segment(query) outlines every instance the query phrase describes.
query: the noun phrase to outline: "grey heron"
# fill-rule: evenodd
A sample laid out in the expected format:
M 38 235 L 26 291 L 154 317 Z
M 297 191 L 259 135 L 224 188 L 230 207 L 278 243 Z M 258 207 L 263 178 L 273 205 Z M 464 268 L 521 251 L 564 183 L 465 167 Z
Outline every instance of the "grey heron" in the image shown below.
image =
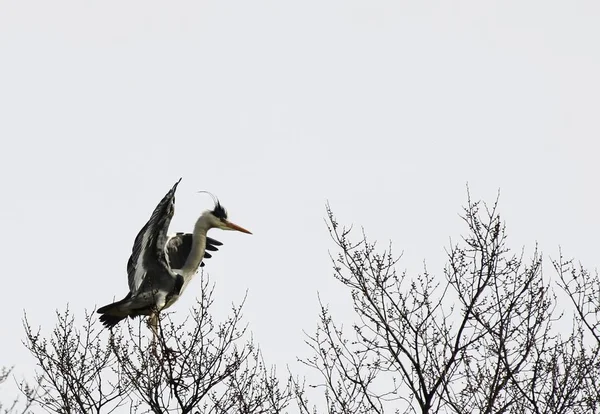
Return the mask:
M 199 267 L 204 266 L 203 259 L 212 257 L 206 250 L 214 251 L 223 244 L 207 236 L 207 232 L 212 228 L 218 228 L 224 230 L 234 230 L 249 234 L 253 233 L 228 220 L 227 212 L 215 197 L 215 209 L 203 212 L 197 220 L 192 233 L 178 233 L 172 236 L 166 235 L 174 212 L 175 193 L 181 177 L 159 203 L 148 221 L 136 237 L 127 266 L 129 292 L 124 299 L 99 308 L 97 312 L 101 314 L 100 321 L 108 328 L 112 328 L 124 318 L 145 315 L 150 315 L 149 324 L 156 336 L 159 312 L 176 302 L 192 278 L 197 272 Z

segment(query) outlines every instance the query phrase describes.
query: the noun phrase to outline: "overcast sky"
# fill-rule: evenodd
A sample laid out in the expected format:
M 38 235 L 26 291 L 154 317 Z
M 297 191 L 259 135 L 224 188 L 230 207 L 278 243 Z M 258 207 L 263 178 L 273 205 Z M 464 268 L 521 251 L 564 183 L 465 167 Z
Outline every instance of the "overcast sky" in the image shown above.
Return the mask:
M 417 273 L 426 259 L 430 272 L 443 278 L 444 249 L 465 230 L 457 214 L 465 203 L 467 181 L 473 197 L 491 201 L 501 189 L 500 211 L 508 226 L 511 247 L 532 250 L 536 240 L 545 253 L 555 257 L 559 247 L 592 270 L 598 265 L 600 223 L 598 198 L 600 118 L 600 4 L 596 1 L 322 1 L 95 1 L 0 1 L 0 164 L 3 279 L 0 366 L 16 364 L 19 375 L 31 373 L 32 360 L 23 346 L 22 312 L 26 309 L 31 323 L 47 332 L 55 323 L 54 311 L 70 305 L 77 316 L 127 294 L 126 265 L 134 238 L 164 194 L 181 176 L 172 231 L 190 231 L 200 212 L 213 206 L 210 198 L 195 191 L 212 190 L 228 209 L 231 220 L 251 230 L 253 235 L 214 230 L 209 234 L 225 243 L 205 267 L 217 285 L 216 312 L 223 312 L 249 292 L 244 315 L 268 363 L 294 366 L 295 356 L 308 356 L 302 331 L 314 332 L 318 313 L 317 291 L 340 317 L 352 317 L 347 294 L 333 279 L 327 251 L 333 248 L 323 221 L 328 200 L 342 223 L 361 225 L 374 240 L 390 241 L 405 255 L 398 267 Z M 196 278 L 172 311 L 187 313 L 201 286 Z

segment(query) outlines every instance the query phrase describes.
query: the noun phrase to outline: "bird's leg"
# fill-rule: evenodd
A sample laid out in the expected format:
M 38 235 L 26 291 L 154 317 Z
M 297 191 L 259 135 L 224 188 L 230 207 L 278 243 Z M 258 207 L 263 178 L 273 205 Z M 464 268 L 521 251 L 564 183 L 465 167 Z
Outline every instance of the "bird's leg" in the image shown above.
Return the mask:
M 158 312 L 154 312 L 149 316 L 148 323 L 148 327 L 152 330 L 153 336 L 151 344 L 153 354 L 158 358 L 157 347 L 157 342 L 160 341 L 158 329 L 159 316 Z M 166 346 L 166 343 L 165 346 L 161 347 L 164 354 L 168 357 L 175 357 L 178 351 L 172 349 Z
M 151 343 L 152 351 L 155 356 L 158 357 L 157 351 L 158 329 L 158 312 L 154 312 L 149 316 L 148 321 L 148 325 L 149 327 L 152 331 L 153 335 Z

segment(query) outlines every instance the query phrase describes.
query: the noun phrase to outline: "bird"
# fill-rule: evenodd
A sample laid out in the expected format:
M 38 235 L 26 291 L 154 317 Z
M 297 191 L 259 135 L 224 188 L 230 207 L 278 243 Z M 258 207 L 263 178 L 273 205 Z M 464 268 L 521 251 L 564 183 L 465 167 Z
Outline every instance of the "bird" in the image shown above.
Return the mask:
M 252 234 L 250 231 L 229 221 L 227 212 L 218 199 L 213 196 L 215 204 L 213 210 L 205 210 L 197 220 L 192 233 L 177 233 L 173 235 L 167 234 L 174 211 L 175 193 L 181 177 L 158 204 L 148 221 L 137 235 L 127 265 L 129 292 L 122 300 L 100 307 L 97 311 L 100 315 L 99 319 L 106 328 L 111 329 L 126 317 L 149 316 L 148 323 L 156 338 L 159 312 L 173 305 L 179 298 L 188 284 L 200 267 L 204 266 L 203 259 L 212 257 L 207 251 L 216 251 L 222 243 L 207 236 L 207 232 L 213 228 L 238 231 L 243 233 Z

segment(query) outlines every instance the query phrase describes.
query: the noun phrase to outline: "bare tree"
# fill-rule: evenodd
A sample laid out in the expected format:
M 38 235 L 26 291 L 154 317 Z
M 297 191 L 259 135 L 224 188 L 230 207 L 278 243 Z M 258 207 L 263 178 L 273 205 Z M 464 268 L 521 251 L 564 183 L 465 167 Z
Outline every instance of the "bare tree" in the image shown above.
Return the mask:
M 127 394 L 130 384 L 122 379 L 114 356 L 110 351 L 106 337 L 93 314 L 86 314 L 84 328 L 78 328 L 75 323 L 75 318 L 67 308 L 63 313 L 57 312 L 57 323 L 49 337 L 43 337 L 39 330 L 34 331 L 25 315 L 24 320 L 26 338 L 25 345 L 34 357 L 39 369 L 36 373 L 36 381 L 41 385 L 33 401 L 49 412 L 62 413 L 91 413 L 112 412 L 128 402 Z
M 559 285 L 568 295 L 575 307 L 578 319 L 582 321 L 588 333 L 591 334 L 595 343 L 600 347 L 600 277 L 598 272 L 591 273 L 580 264 L 576 265 L 574 260 L 565 260 L 561 253 L 558 260 L 552 262 L 560 278 Z
M 8 407 L 0 402 L 0 414 L 15 414 L 19 413 L 23 414 L 32 412 L 30 410 L 33 403 L 33 396 L 35 395 L 36 389 L 24 381 L 17 382 L 17 384 L 25 400 L 21 401 L 18 397 L 14 398 Z M 0 385 L 3 385 L 10 377 L 13 371 L 13 367 L 9 368 L 3 367 L 0 370 Z
M 566 293 L 572 302 L 576 313 L 575 317 L 579 328 L 579 341 L 593 345 L 585 348 L 587 360 L 591 362 L 591 368 L 582 385 L 583 392 L 586 396 L 587 407 L 594 412 L 600 412 L 600 277 L 597 271 L 591 273 L 580 264 L 576 265 L 574 260 L 565 260 L 561 253 L 558 260 L 552 261 L 559 276 L 559 285 Z
M 381 413 L 385 412 L 456 413 L 504 413 L 515 412 L 556 413 L 589 412 L 596 409 L 600 397 L 584 392 L 585 383 L 600 382 L 595 354 L 585 345 L 582 334 L 582 316 L 590 316 L 586 326 L 598 330 L 598 315 L 584 312 L 574 319 L 573 329 L 564 333 L 555 326 L 561 314 L 556 311 L 556 299 L 549 282 L 542 274 L 542 255 L 535 249 L 530 259 L 526 260 L 522 251 L 515 255 L 507 246 L 506 229 L 497 212 L 497 202 L 490 207 L 470 199 L 462 217 L 467 227 L 467 235 L 450 247 L 443 280 L 434 276 L 426 270 L 414 277 L 395 271 L 399 259 L 389 248 L 381 251 L 363 234 L 356 243 L 350 240 L 351 230 L 340 226 L 328 206 L 328 227 L 339 252 L 333 259 L 335 276 L 350 292 L 358 320 L 349 331 L 335 323 L 326 307 L 322 306 L 317 332 L 306 340 L 314 352 L 313 357 L 301 361 L 322 374 L 323 382 L 313 386 L 324 390 L 328 413 Z M 301 387 L 295 392 L 302 413 L 311 412 L 308 395 Z
M 25 409 L 2 408 L 4 414 L 29 411 L 33 403 L 48 413 L 94 413 L 129 412 L 222 414 L 284 413 L 294 397 L 301 414 L 324 412 L 355 414 L 378 413 L 594 413 L 600 411 L 600 277 L 561 257 L 552 263 L 559 277 L 554 281 L 544 274 L 543 258 L 536 245 L 528 258 L 522 250 L 515 253 L 508 247 L 506 226 L 499 217 L 497 201 L 492 206 L 469 200 L 462 214 L 466 235 L 447 249 L 447 263 L 439 277 L 426 269 L 415 275 L 395 270 L 402 258 L 393 254 L 390 246 L 382 250 L 363 233 L 353 242 L 351 230 L 339 225 L 328 206 L 328 226 L 338 252 L 332 256 L 335 277 L 352 298 L 356 320 L 350 328 L 336 322 L 327 306 L 321 303 L 317 331 L 306 338 L 313 355 L 300 361 L 323 378 L 316 384 L 291 379 L 281 382 L 274 368 L 268 367 L 242 319 L 243 302 L 232 308 L 227 319 L 217 323 L 211 312 L 215 288 L 203 277 L 200 297 L 187 319 L 179 323 L 168 313 L 161 313 L 159 335 L 155 342 L 141 319 L 127 322 L 124 329 L 102 330 L 93 315 L 87 315 L 81 328 L 69 310 L 57 314 L 57 325 L 47 337 L 33 329 L 25 316 L 26 345 L 38 365 L 35 379 L 37 387 L 20 386 L 26 397 Z M 572 311 L 557 299 L 558 293 L 570 298 Z M 321 389 L 324 403 L 316 407 L 313 397 Z M 0 384 L 9 376 L 5 369 L 0 377 Z M 560 288 L 556 293 L 552 288 L 556 282 Z
M 214 322 L 210 309 L 213 302 L 213 287 L 203 278 L 200 298 L 190 317 L 181 323 L 175 323 L 169 314 L 161 314 L 159 343 L 154 343 L 142 321 L 129 323 L 126 330 L 115 329 L 111 334 L 102 330 L 94 317 L 87 315 L 82 329 L 76 327 L 74 318 L 68 310 L 58 316 L 58 323 L 48 339 L 33 330 L 26 318 L 25 325 L 27 337 L 26 345 L 36 359 L 38 366 L 37 378 L 41 386 L 33 401 L 50 413 L 109 413 L 113 412 L 192 413 L 280 413 L 292 398 L 291 388 L 285 384 L 281 387 L 274 370 L 266 367 L 258 349 L 247 337 L 246 327 L 241 324 L 241 312 L 243 304 L 233 308 L 230 316 L 221 323 Z

